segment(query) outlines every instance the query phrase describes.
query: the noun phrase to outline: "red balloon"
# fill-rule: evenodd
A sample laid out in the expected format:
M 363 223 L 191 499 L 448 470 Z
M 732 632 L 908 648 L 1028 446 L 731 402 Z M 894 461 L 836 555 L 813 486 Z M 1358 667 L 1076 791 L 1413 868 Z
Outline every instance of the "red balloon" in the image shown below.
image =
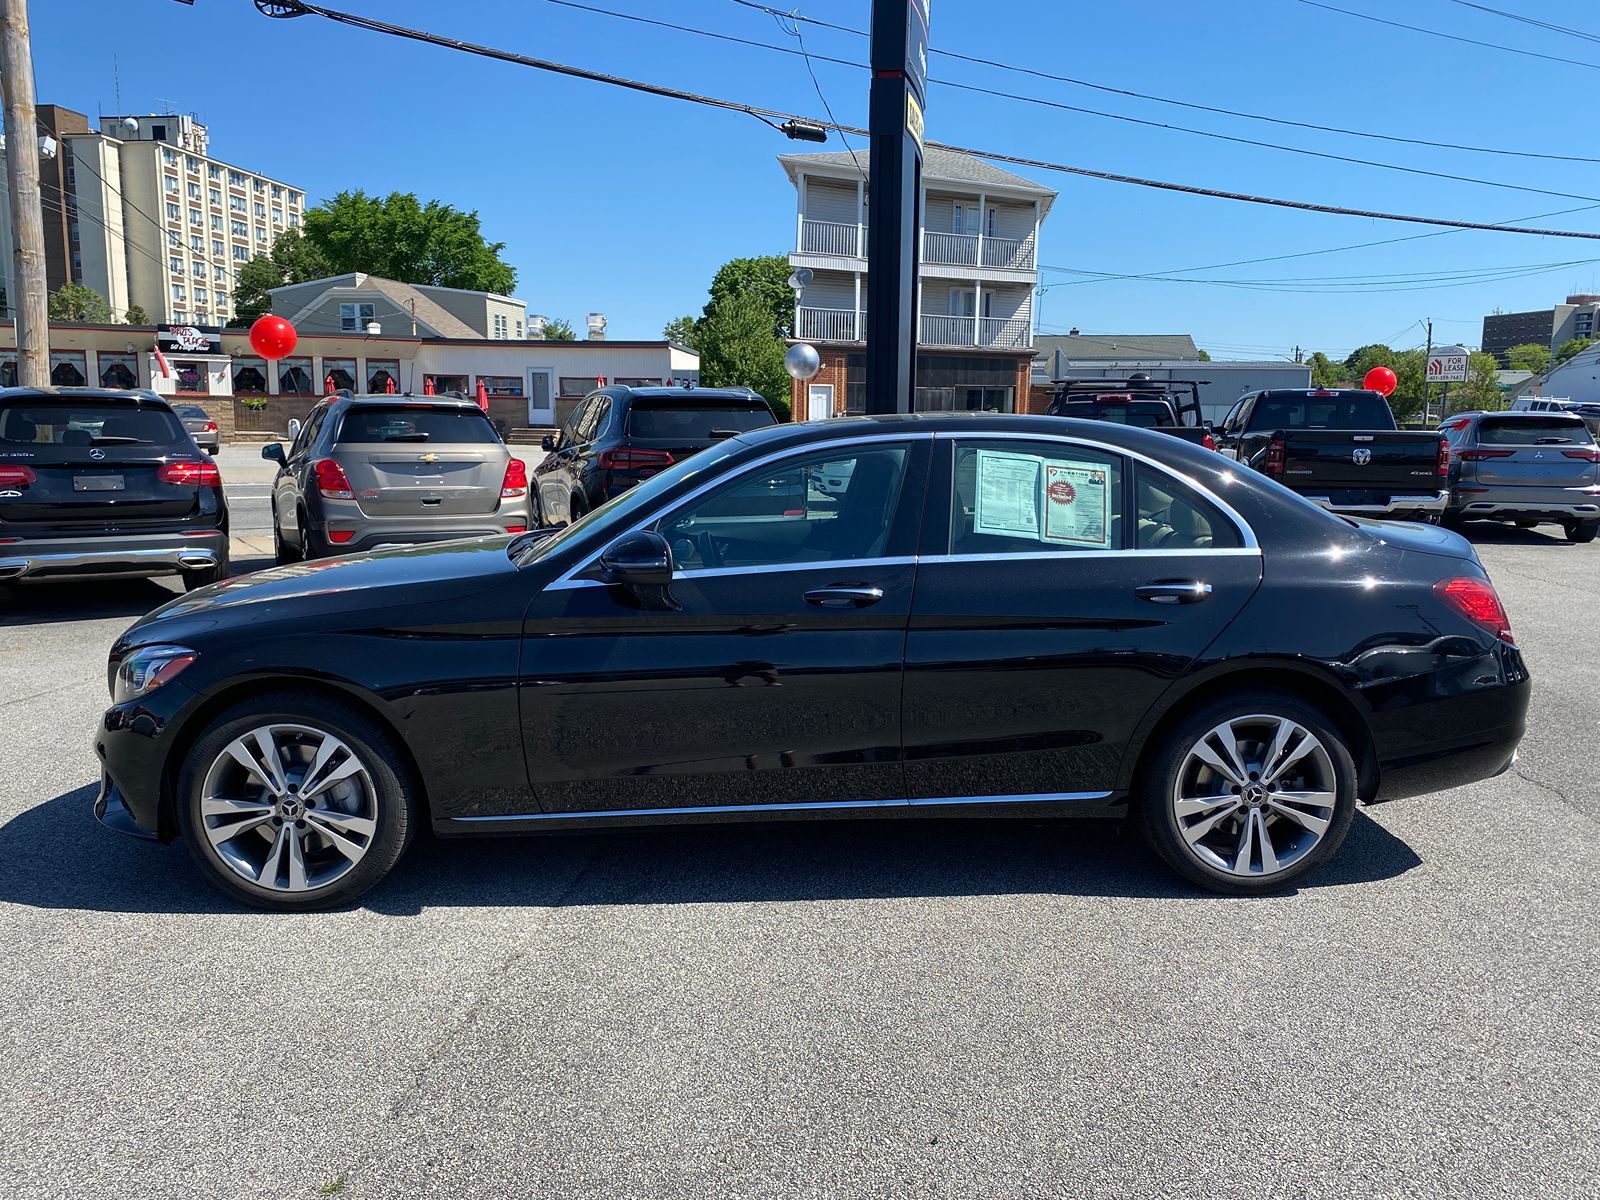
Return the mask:
M 279 316 L 268 314 L 260 317 L 251 326 L 249 336 L 251 347 L 265 360 L 279 360 L 293 352 L 297 343 L 297 333 L 290 322 Z
M 1363 386 L 1368 390 L 1376 391 L 1387 398 L 1395 389 L 1397 385 L 1397 378 L 1393 370 L 1385 366 L 1378 366 L 1371 369 L 1364 377 Z

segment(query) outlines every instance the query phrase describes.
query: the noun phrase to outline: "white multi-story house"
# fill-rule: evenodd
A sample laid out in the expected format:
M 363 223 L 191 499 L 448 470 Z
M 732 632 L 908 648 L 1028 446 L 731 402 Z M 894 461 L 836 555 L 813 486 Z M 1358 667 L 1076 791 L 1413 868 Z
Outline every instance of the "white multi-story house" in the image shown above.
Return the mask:
M 916 401 L 918 409 L 1020 409 L 1028 386 L 1039 229 L 1056 196 L 1052 190 L 967 155 L 929 148 L 924 157 L 921 250 L 917 295 L 919 344 Z M 825 367 L 811 385 L 794 396 L 797 416 L 821 416 L 864 408 L 865 317 L 868 282 L 866 251 L 870 204 L 866 151 L 786 155 L 779 158 L 797 191 L 796 244 L 789 263 L 812 273 L 797 299 L 793 337 L 816 345 Z

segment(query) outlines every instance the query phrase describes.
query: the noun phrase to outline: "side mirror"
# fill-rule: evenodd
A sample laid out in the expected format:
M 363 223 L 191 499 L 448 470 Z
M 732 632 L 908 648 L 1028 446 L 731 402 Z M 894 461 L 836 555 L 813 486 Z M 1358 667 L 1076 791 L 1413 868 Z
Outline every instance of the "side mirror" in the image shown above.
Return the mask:
M 285 452 L 282 444 L 276 441 L 265 443 L 261 450 L 261 457 L 266 460 L 273 461 L 281 465 L 285 462 Z
M 1202 426 L 1206 433 L 1210 434 L 1214 434 L 1216 431 L 1214 424 L 1211 420 L 1207 419 L 1202 421 Z
M 287 432 L 288 439 L 292 441 L 297 437 L 302 427 L 302 422 L 296 418 L 292 418 L 288 421 Z
M 605 550 L 598 560 L 610 581 L 630 587 L 663 587 L 672 583 L 674 566 L 671 548 L 661 534 L 648 530 L 640 530 L 624 536 Z
M 550 434 L 546 434 L 542 438 L 540 445 L 542 450 L 549 452 L 554 450 L 555 446 L 554 436 Z

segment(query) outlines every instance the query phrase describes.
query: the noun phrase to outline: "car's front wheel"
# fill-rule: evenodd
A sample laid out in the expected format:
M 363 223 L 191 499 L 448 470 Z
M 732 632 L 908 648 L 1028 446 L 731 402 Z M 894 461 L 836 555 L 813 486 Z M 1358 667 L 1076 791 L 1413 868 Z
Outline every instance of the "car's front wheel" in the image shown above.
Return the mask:
M 360 709 L 316 695 L 284 693 L 244 701 L 223 713 L 197 738 L 181 768 L 178 797 L 179 824 L 190 852 L 209 879 L 227 893 L 251 905 L 284 910 L 320 909 L 352 902 L 383 878 L 402 854 L 414 826 L 417 801 L 400 752 L 390 735 Z
M 1230 894 L 1254 894 L 1290 888 L 1315 871 L 1337 851 L 1353 818 L 1357 786 L 1355 762 L 1342 734 L 1322 713 L 1289 695 L 1260 691 L 1215 702 L 1182 717 L 1152 748 L 1143 770 L 1137 803 L 1144 836 L 1157 854 L 1182 876 L 1209 889 Z
M 1586 521 L 1570 521 L 1565 523 L 1564 530 L 1568 540 L 1575 543 L 1588 543 L 1594 541 L 1600 530 L 1600 522 Z

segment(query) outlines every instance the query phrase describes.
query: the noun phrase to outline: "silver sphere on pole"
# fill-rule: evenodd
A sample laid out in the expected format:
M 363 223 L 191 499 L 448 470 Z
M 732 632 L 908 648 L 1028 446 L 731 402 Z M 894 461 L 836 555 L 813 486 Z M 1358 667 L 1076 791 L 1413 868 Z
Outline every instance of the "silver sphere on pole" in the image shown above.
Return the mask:
M 812 378 L 821 370 L 821 361 L 818 351 L 808 343 L 800 342 L 790 347 L 784 356 L 784 367 L 793 379 L 803 382 Z

